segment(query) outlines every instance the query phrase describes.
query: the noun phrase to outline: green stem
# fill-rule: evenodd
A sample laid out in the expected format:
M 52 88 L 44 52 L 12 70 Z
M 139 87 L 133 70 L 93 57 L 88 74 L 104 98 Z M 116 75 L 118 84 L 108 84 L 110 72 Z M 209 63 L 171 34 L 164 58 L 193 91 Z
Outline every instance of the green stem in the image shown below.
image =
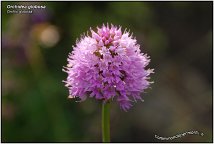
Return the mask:
M 108 102 L 103 102 L 102 107 L 102 141 L 105 142 L 110 142 L 110 103 Z

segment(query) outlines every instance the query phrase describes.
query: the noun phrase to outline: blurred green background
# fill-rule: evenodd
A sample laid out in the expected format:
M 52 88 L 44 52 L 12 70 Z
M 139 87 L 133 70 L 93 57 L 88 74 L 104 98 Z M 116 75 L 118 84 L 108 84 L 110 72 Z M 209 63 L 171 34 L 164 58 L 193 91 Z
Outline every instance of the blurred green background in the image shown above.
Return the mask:
M 85 102 L 77 103 L 73 100 L 67 99 L 68 95 L 68 90 L 61 81 L 66 79 L 66 73 L 62 72 L 62 67 L 67 64 L 67 56 L 78 38 L 91 27 L 94 28 L 108 22 L 117 25 L 121 25 L 123 29 L 128 28 L 132 32 L 141 46 L 141 50 L 151 56 L 151 62 L 149 67 L 155 69 L 155 73 L 151 76 L 154 83 L 142 96 L 145 101 L 136 103 L 127 113 L 120 109 L 116 102 L 111 103 L 111 138 L 113 142 L 212 142 L 213 111 L 212 100 L 212 56 L 213 52 L 212 48 L 213 24 L 213 2 L 1 2 L 2 12 L 2 96 L 1 107 L 2 125 L 1 142 L 101 142 L 101 103 L 93 99 L 87 99 Z M 33 14 L 15 14 L 7 13 L 7 5 L 45 5 L 47 9 L 33 10 Z M 193 130 L 204 134 L 203 136 L 197 135 L 187 135 L 183 137 L 169 141 L 162 141 L 155 138 L 155 135 L 167 137 Z

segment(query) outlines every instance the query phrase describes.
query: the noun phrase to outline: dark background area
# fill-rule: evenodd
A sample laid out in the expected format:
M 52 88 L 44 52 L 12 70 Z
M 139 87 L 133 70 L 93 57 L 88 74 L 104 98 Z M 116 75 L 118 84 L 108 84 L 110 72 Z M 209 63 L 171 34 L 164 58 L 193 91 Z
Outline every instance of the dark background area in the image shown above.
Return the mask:
M 66 73 L 62 72 L 62 67 L 66 65 L 68 53 L 72 51 L 72 47 L 81 34 L 88 31 L 90 27 L 95 28 L 107 23 L 117 25 L 121 25 L 123 30 L 126 28 L 130 30 L 136 38 L 141 47 L 142 52 L 147 53 L 151 56 L 151 62 L 148 68 L 154 68 L 156 72 L 150 76 L 154 83 L 146 92 L 142 94 L 144 102 L 138 102 L 127 113 L 121 110 L 116 102 L 111 104 L 111 138 L 112 142 L 212 142 L 213 113 L 212 98 L 213 68 L 212 57 L 213 52 L 212 48 L 213 32 L 213 2 L 1 2 L 2 12 L 2 34 L 1 38 L 2 54 L 2 86 L 1 109 L 1 142 L 101 142 L 101 103 L 93 99 L 88 98 L 85 102 L 77 103 L 73 100 L 67 99 L 68 92 L 61 80 L 66 80 Z M 14 14 L 8 13 L 7 5 L 16 5 L 45 5 L 47 9 L 34 9 L 32 14 Z M 187 135 L 183 137 L 168 141 L 163 141 L 155 138 L 155 135 L 165 137 L 169 137 L 189 131 L 199 131 L 204 136 L 198 135 Z

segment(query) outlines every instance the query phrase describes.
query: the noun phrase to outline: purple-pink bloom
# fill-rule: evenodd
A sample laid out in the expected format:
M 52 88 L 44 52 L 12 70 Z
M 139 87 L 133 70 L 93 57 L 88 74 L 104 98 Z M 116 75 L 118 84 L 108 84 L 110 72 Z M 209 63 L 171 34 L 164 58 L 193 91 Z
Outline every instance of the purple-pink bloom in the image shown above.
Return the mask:
M 140 51 L 140 46 L 134 38 L 126 31 L 122 33 L 121 27 L 117 27 L 113 25 L 109 26 L 108 23 L 106 27 L 104 24 L 101 28 L 97 27 L 97 31 L 96 32 L 91 29 L 91 35 L 83 36 L 80 41 L 77 41 L 76 46 L 73 47 L 73 51 L 69 55 L 67 60 L 68 62 L 67 66 L 63 69 L 68 75 L 65 85 L 69 90 L 69 97 L 72 98 L 78 97 L 82 101 L 89 97 L 94 97 L 95 99 L 102 100 L 105 102 L 116 99 L 122 109 L 126 111 L 131 107 L 133 101 L 142 100 L 140 95 L 144 90 L 148 88 L 151 82 L 148 80 L 150 79 L 149 75 L 153 73 L 153 69 L 146 69 L 146 66 L 149 64 L 150 60 L 148 56 Z

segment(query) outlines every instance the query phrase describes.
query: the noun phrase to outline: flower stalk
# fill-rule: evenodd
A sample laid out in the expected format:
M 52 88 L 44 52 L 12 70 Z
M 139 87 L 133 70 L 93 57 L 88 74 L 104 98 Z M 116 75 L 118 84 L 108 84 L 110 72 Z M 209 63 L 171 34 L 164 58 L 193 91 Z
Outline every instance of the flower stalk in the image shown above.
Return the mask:
M 110 103 L 108 102 L 103 102 L 102 107 L 102 141 L 105 142 L 110 142 Z

